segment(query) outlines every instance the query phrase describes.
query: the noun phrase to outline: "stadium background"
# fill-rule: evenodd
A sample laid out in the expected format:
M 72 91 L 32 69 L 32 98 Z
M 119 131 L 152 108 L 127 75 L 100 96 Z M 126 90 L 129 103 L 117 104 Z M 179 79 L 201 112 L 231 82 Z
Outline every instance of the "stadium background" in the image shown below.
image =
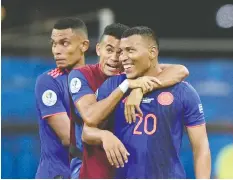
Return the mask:
M 233 4 L 229 5 L 232 1 L 223 0 L 199 1 L 130 1 L 119 0 L 115 1 L 95 1 L 85 0 L 55 1 L 3 0 L 1 9 L 2 19 L 2 57 L 1 61 L 2 75 L 2 114 L 1 162 L 1 178 L 34 178 L 40 155 L 40 142 L 38 136 L 37 118 L 35 105 L 34 88 L 37 76 L 48 69 L 56 67 L 51 55 L 50 38 L 50 33 L 54 23 L 58 18 L 69 16 L 76 16 L 82 18 L 86 23 L 88 27 L 91 46 L 86 55 L 86 63 L 96 63 L 95 45 L 99 35 L 105 26 L 113 22 L 120 22 L 130 26 L 145 25 L 154 29 L 159 34 L 161 49 L 159 59 L 161 63 L 178 63 L 183 64 L 190 70 L 190 76 L 187 80 L 195 87 L 201 97 L 205 111 L 212 158 L 212 177 L 217 177 L 217 167 L 216 162 L 217 156 L 222 148 L 233 143 L 233 18 Z M 181 156 L 188 178 L 194 178 L 191 147 L 185 134 L 182 147 Z

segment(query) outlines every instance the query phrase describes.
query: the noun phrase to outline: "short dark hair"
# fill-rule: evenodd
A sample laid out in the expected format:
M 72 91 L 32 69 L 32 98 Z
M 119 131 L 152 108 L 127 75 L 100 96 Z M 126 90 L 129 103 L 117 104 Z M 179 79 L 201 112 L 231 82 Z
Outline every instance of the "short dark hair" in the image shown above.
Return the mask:
M 121 37 L 124 32 L 125 31 L 130 28 L 129 27 L 129 26 L 119 23 L 114 23 L 112 24 L 111 24 L 105 27 L 104 31 L 100 39 L 100 42 L 105 34 L 106 35 L 107 35 L 115 37 L 117 39 L 121 39 Z
M 53 28 L 56 29 L 61 30 L 70 28 L 73 29 L 81 30 L 82 31 L 88 36 L 88 31 L 86 25 L 81 19 L 74 17 L 67 17 L 59 20 L 55 23 Z
M 155 33 L 151 28 L 144 26 L 137 26 L 130 28 L 127 30 L 122 34 L 122 38 L 126 38 L 133 35 L 139 35 L 150 38 L 152 40 L 156 43 L 158 50 L 159 48 L 159 43 L 158 38 Z

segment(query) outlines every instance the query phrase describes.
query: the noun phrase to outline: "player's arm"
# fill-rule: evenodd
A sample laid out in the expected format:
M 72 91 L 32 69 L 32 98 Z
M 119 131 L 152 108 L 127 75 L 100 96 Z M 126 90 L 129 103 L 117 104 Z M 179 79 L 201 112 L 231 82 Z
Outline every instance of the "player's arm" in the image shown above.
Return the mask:
M 124 167 L 124 162 L 127 163 L 129 154 L 122 142 L 111 132 L 107 130 L 102 130 L 95 127 L 91 127 L 85 124 L 84 125 L 82 135 L 82 141 L 90 145 L 102 145 L 105 151 L 107 157 L 110 164 L 113 165 L 118 168 L 119 166 Z
M 96 96 L 92 94 L 93 95 L 86 95 L 81 99 L 77 102 L 75 104 L 76 107 L 79 111 L 85 123 L 89 125 L 90 126 L 96 126 L 101 123 L 106 119 L 108 115 L 112 112 L 117 104 L 123 96 L 125 94 L 119 89 L 121 88 L 117 88 L 105 99 L 104 99 L 101 101 L 97 102 L 96 100 Z
M 60 139 L 63 145 L 65 146 L 69 146 L 70 144 L 70 120 L 67 114 L 68 113 L 60 113 L 62 114 L 57 114 L 50 116 L 46 118 L 48 122 L 48 123 L 52 128 Z
M 35 88 L 36 99 L 37 101 L 38 107 L 40 110 L 43 120 L 47 121 L 49 125 L 54 131 L 60 139 L 63 145 L 65 146 L 69 146 L 70 142 L 70 120 L 68 116 L 65 108 L 61 99 L 61 93 L 57 85 L 54 81 L 53 78 L 47 75 L 41 75 L 37 80 Z
M 82 137 L 82 141 L 90 145 L 101 145 L 102 143 L 102 139 L 104 136 L 105 132 L 109 132 L 107 130 L 103 130 L 96 127 L 91 127 L 86 124 L 84 124 L 83 128 Z
M 99 102 L 97 102 L 95 93 L 92 90 L 87 80 L 83 74 L 80 71 L 76 70 L 70 73 L 69 78 L 69 86 L 73 101 L 74 101 L 75 106 L 78 110 L 83 120 L 88 126 L 92 126 L 97 127 L 97 125 L 101 123 L 113 110 L 116 105 L 122 97 L 124 93 L 122 91 L 120 88 L 117 88 L 111 93 L 108 88 L 107 92 L 109 92 L 109 96 L 105 99 Z M 76 80 L 81 85 L 75 86 L 79 89 L 75 89 L 73 84 Z
M 177 64 L 160 64 L 160 69 L 161 67 L 162 71 L 157 77 L 157 78 L 161 83 L 161 85 L 157 84 L 154 85 L 156 85 L 154 89 L 163 88 L 171 86 L 176 84 L 177 83 L 181 82 L 183 80 L 189 75 L 189 71 L 188 70 L 185 66 Z
M 205 122 L 203 109 L 202 106 L 200 99 L 197 93 L 191 85 L 183 83 L 184 87 L 182 91 L 181 90 L 181 95 L 183 103 L 184 111 L 184 123 L 187 128 L 188 135 L 192 146 L 194 161 L 194 166 L 196 178 L 200 178 L 205 179 L 210 178 L 211 168 L 211 159 L 208 139 L 207 135 Z
M 108 94 L 105 98 L 100 101 L 97 102 L 96 97 L 94 93 L 90 88 L 88 83 L 84 76 L 83 76 L 80 71 L 79 74 L 74 74 L 71 72 L 69 76 L 70 87 L 72 96 L 74 103 L 80 114 L 84 122 L 89 126 L 93 126 L 95 127 L 102 123 L 113 110 L 123 96 L 125 92 L 126 92 L 128 88 L 141 87 L 144 82 L 142 83 L 141 84 L 142 80 L 134 81 L 130 81 L 126 80 L 117 84 L 119 82 L 117 81 L 114 82 L 108 79 L 106 84 L 105 87 L 112 87 L 110 88 L 106 88 L 102 91 L 105 91 L 105 94 Z M 77 91 L 72 91 L 71 86 L 72 88 L 72 79 L 75 79 L 73 78 L 77 78 L 79 79 L 81 83 L 81 87 Z M 155 79 L 151 78 L 147 81 L 151 81 Z M 152 88 L 149 86 L 148 84 L 148 88 Z
M 129 80 L 124 80 L 123 82 L 116 84 L 109 86 L 112 87 L 116 87 L 113 91 L 112 88 L 106 88 L 105 90 L 106 94 L 110 94 L 103 99 L 97 102 L 96 100 L 96 96 L 92 95 L 87 95 L 82 98 L 75 104 L 84 120 L 84 122 L 90 126 L 96 126 L 102 123 L 110 114 L 115 108 L 118 103 L 122 98 L 124 94 L 128 89 L 128 88 L 132 88 L 131 89 L 140 87 L 146 90 L 147 91 L 148 89 L 152 89 L 157 80 L 153 77 L 147 77 L 142 80 L 143 79 Z M 107 81 L 106 85 L 107 84 L 111 84 L 111 80 Z M 107 85 L 105 86 L 108 87 Z
M 191 143 L 193 154 L 194 159 L 194 163 L 195 175 L 197 179 L 208 179 L 210 178 L 211 168 L 211 159 L 209 145 L 208 139 L 206 131 L 206 127 L 203 123 L 203 125 L 195 127 L 192 128 L 192 127 L 187 128 L 188 135 Z

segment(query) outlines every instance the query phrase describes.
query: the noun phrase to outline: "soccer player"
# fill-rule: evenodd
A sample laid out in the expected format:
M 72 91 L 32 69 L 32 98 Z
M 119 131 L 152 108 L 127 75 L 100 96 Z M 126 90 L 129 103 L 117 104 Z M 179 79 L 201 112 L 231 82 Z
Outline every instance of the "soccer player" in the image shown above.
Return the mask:
M 79 67 L 85 64 L 84 52 L 88 49 L 89 45 L 87 30 L 86 25 L 80 19 L 74 18 L 65 18 L 57 21 L 53 28 L 51 36 L 52 51 L 57 67 L 42 74 L 37 79 L 35 88 L 36 102 L 39 119 L 39 130 L 41 145 L 41 154 L 39 166 L 35 177 L 40 179 L 44 178 L 48 179 L 57 178 L 69 178 L 71 173 L 70 169 L 69 158 L 70 132 L 70 100 L 68 88 L 68 72 L 73 68 Z M 81 167 L 81 160 L 78 167 Z
M 98 90 L 98 100 L 104 99 L 110 95 L 115 91 L 121 92 L 122 97 L 113 114 L 113 118 L 114 122 L 114 133 L 122 142 L 130 154 L 128 158 L 128 163 L 122 168 L 116 169 L 116 179 L 121 178 L 126 179 L 131 178 L 135 179 L 156 178 L 162 179 L 177 178 L 185 179 L 185 172 L 180 160 L 179 155 L 183 131 L 183 126 L 187 126 L 187 130 L 193 150 L 195 172 L 196 178 L 202 178 L 206 179 L 210 178 L 211 166 L 209 145 L 206 130 L 204 115 L 202 105 L 199 96 L 193 87 L 188 82 L 182 82 L 170 87 L 156 90 L 144 95 L 140 107 L 144 116 L 137 115 L 136 123 L 128 124 L 125 119 L 124 112 L 124 99 L 128 96 L 130 92 L 128 88 L 128 79 L 133 79 L 142 76 L 156 76 L 161 73 L 161 69 L 158 64 L 158 46 L 157 39 L 153 31 L 147 27 L 134 27 L 125 31 L 121 39 L 120 47 L 122 51 L 119 58 L 125 70 L 125 74 L 119 75 L 108 79 Z
M 108 77 L 113 76 L 120 73 L 122 69 L 119 60 L 120 51 L 119 47 L 121 35 L 128 27 L 119 23 L 115 24 L 112 24 L 106 27 L 100 41 L 95 48 L 100 59 L 99 64 L 85 66 L 71 71 L 69 75 L 69 87 L 73 101 L 77 109 L 75 109 L 78 119 L 77 123 L 75 125 L 77 146 L 82 149 L 81 135 L 83 122 L 85 123 L 84 128 L 91 126 L 98 127 L 96 126 L 102 122 L 113 110 L 122 96 L 121 92 L 116 92 L 101 102 L 97 102 L 96 99 L 95 92 Z M 109 164 L 104 151 L 100 146 L 89 146 L 84 143 L 83 150 L 83 163 L 80 172 L 79 178 L 112 178 L 114 170 L 112 166 Z M 180 81 L 187 76 L 186 69 L 185 67 L 164 65 L 165 69 L 161 74 L 166 74 L 166 79 L 175 79 L 168 82 L 169 85 L 175 84 L 174 81 Z M 115 156 L 114 153 L 120 153 L 125 154 L 125 162 L 127 159 L 126 155 L 127 151 L 122 144 L 111 132 L 106 136 L 106 141 L 110 143 L 105 143 L 104 148 L 112 151 L 112 156 Z M 149 89 L 157 83 L 156 78 L 150 77 L 146 77 L 143 79 L 129 81 L 129 85 L 131 88 L 140 87 L 144 87 L 144 89 Z M 105 124 L 104 129 L 111 129 L 111 124 Z M 112 149 L 113 145 L 118 148 Z

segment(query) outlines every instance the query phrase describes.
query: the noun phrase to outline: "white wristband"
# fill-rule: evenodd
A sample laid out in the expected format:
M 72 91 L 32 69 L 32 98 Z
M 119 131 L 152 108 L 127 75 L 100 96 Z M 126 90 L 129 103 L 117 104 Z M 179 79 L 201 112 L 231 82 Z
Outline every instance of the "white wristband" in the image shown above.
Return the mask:
M 129 86 L 129 83 L 127 79 L 125 79 L 118 87 L 120 88 L 123 93 L 124 93 L 128 90 Z

